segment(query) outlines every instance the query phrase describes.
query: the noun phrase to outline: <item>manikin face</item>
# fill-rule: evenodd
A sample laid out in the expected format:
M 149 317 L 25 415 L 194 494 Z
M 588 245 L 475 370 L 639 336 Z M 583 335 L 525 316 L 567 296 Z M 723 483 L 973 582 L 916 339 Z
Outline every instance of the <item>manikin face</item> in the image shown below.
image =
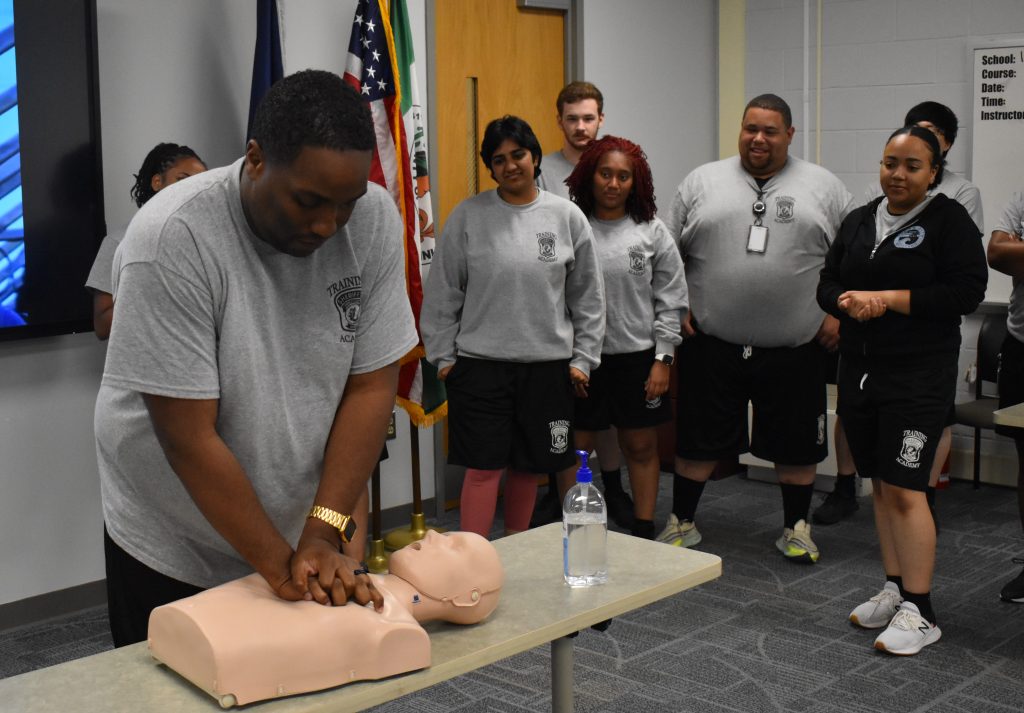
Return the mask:
M 151 187 L 154 192 L 158 192 L 164 188 L 191 176 L 200 173 L 205 172 L 208 168 L 200 161 L 193 157 L 183 157 L 175 162 L 164 171 L 151 177 Z
M 880 171 L 880 183 L 883 191 L 888 199 L 890 213 L 898 215 L 910 210 L 924 199 L 938 169 L 932 165 L 933 155 L 927 144 L 920 138 L 907 134 L 895 136 L 889 141 L 884 150 Z
M 603 121 L 603 114 L 599 113 L 597 101 L 593 99 L 585 99 L 575 103 L 567 103 L 563 104 L 561 115 L 556 118 L 559 126 L 564 135 L 566 144 L 577 150 L 581 151 L 596 138 Z
M 493 602 L 496 598 L 485 596 L 500 589 L 503 582 L 503 570 L 495 549 L 486 539 L 474 533 L 456 532 L 441 534 L 429 529 L 424 538 L 394 553 L 389 562 L 390 572 L 407 581 L 418 591 L 434 600 L 451 602 L 456 607 L 477 607 L 487 599 Z
M 620 151 L 609 151 L 599 158 L 593 178 L 593 187 L 595 211 L 598 218 L 604 220 L 613 220 L 623 217 L 626 211 L 626 203 L 632 191 L 634 182 L 633 165 L 631 159 Z
M 538 161 L 530 151 L 511 139 L 505 139 L 491 156 L 490 171 L 503 198 L 516 202 L 516 198 L 526 203 L 533 199 L 535 192 L 534 176 Z
M 793 126 L 786 128 L 781 112 L 751 106 L 744 115 L 739 138 L 739 154 L 743 168 L 755 178 L 768 178 L 783 168 L 788 157 L 788 149 L 795 131 Z
M 306 257 L 319 248 L 348 222 L 358 200 L 365 194 L 372 157 L 372 151 L 336 150 L 319 147 L 304 147 L 291 164 L 280 164 L 266 161 L 258 144 L 250 140 L 245 157 L 242 196 L 243 207 L 251 227 L 258 237 L 281 252 L 297 257 Z

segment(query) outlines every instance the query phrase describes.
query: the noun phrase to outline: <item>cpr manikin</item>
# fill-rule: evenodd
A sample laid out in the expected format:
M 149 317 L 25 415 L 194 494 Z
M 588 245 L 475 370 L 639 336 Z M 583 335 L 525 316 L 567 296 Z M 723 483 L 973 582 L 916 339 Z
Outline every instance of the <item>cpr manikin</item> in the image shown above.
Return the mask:
M 496 608 L 504 573 L 496 551 L 484 537 L 466 532 L 439 534 L 429 530 L 424 538 L 392 554 L 389 575 L 370 575 L 385 601 L 381 612 L 360 605 L 328 606 L 309 601 L 290 602 L 278 598 L 260 575 L 254 574 L 155 609 L 150 617 L 148 637 L 151 654 L 227 706 L 330 688 L 353 681 L 378 679 L 430 666 L 430 641 L 420 623 L 439 620 L 460 624 L 479 623 Z

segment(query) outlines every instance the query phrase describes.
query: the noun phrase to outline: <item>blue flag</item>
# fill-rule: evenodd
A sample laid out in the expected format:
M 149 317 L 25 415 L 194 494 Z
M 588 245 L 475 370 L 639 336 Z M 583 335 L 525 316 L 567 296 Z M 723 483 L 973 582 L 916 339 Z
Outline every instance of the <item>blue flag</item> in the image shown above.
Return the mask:
M 258 0 L 257 17 L 257 36 L 254 55 L 250 102 L 246 139 L 250 137 L 256 108 L 272 84 L 283 77 L 283 62 L 276 0 Z

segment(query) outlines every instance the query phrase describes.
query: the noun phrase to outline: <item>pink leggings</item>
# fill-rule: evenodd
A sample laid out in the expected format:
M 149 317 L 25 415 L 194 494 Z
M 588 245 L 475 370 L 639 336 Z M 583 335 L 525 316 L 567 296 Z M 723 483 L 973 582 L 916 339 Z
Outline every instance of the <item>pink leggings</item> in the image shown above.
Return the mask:
M 493 523 L 502 469 L 486 470 L 467 468 L 461 494 L 460 511 L 460 530 L 474 532 L 488 538 Z M 513 531 L 523 531 L 528 529 L 535 502 L 537 486 L 537 475 L 508 468 L 504 491 L 505 529 Z

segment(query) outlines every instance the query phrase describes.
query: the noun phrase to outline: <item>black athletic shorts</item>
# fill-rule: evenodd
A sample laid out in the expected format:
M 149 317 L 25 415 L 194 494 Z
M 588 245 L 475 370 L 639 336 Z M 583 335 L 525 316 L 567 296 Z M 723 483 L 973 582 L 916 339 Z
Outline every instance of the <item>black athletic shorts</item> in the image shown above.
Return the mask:
M 957 354 L 932 359 L 923 364 L 913 358 L 893 363 L 892 359 L 874 360 L 844 354 L 840 363 L 837 412 L 841 419 L 858 472 L 864 477 L 880 478 L 884 482 L 915 491 L 926 491 L 935 453 L 954 395 L 958 370 Z
M 605 430 L 611 426 L 627 429 L 649 428 L 670 421 L 672 417 L 669 393 L 647 401 L 645 385 L 654 361 L 655 349 L 638 352 L 612 355 L 602 354 L 600 367 L 591 372 L 587 398 L 576 398 L 574 427 L 579 430 L 594 431 Z
M 559 471 L 575 463 L 572 426 L 573 420 L 574 394 L 570 380 L 568 360 L 525 363 L 477 359 L 459 356 L 448 374 L 445 384 L 448 397 L 449 463 L 479 469 L 498 469 L 510 466 L 519 471 L 543 473 Z
M 999 363 L 998 378 L 999 407 L 1003 408 L 1024 402 L 1024 344 L 1008 333 L 1002 345 Z M 996 425 L 995 432 L 1016 439 L 1024 439 L 1024 428 Z
M 826 420 L 826 351 L 814 341 L 797 347 L 758 348 L 732 344 L 699 332 L 695 336 L 685 339 L 679 349 L 679 383 L 676 447 L 678 457 L 693 460 L 715 460 L 737 456 L 749 450 L 755 456 L 781 465 L 811 465 L 823 461 L 828 455 Z M 748 433 L 748 402 L 753 404 L 752 439 Z
M 104 527 L 104 552 L 109 621 L 114 647 L 121 647 L 147 640 L 149 615 L 154 608 L 205 591 L 200 587 L 182 582 L 155 571 L 132 557 L 112 540 Z

